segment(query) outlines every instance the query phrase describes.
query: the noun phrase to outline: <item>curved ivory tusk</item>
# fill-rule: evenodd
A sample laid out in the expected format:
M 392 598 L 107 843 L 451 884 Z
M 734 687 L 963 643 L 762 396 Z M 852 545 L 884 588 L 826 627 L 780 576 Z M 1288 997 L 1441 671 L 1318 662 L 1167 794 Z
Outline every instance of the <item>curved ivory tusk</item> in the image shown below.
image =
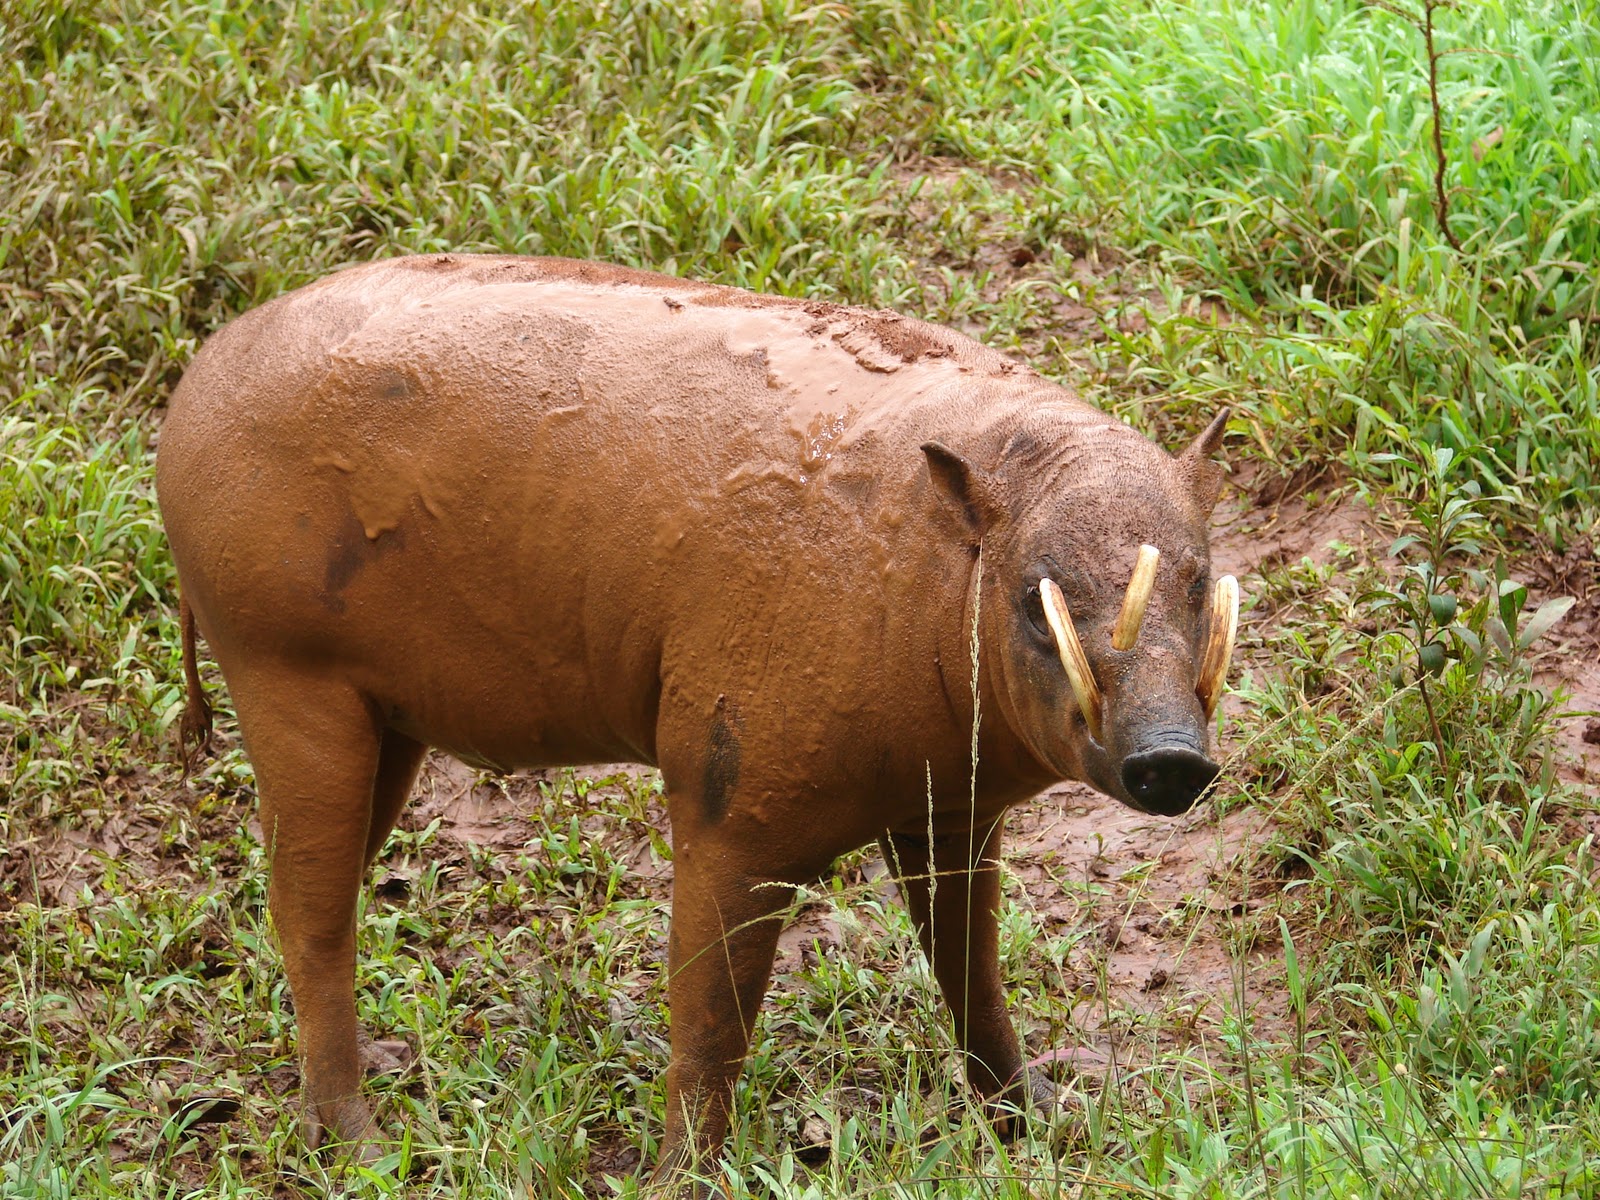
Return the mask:
M 1114 650 L 1125 651 L 1131 649 L 1136 643 L 1154 582 L 1160 555 L 1156 547 L 1145 543 L 1140 547 L 1121 610 L 1113 629 L 1111 640 Z
M 1040 589 L 1044 612 L 1056 642 L 1060 659 L 1090 733 L 1097 741 L 1101 741 L 1102 696 L 1077 635 L 1063 595 L 1054 581 L 1047 578 L 1040 581 Z
M 1239 591 L 1237 580 L 1232 575 L 1224 575 L 1216 581 L 1213 600 L 1210 634 L 1202 659 L 1196 691 L 1208 719 L 1213 715 L 1225 682 L 1235 642 L 1238 621 Z

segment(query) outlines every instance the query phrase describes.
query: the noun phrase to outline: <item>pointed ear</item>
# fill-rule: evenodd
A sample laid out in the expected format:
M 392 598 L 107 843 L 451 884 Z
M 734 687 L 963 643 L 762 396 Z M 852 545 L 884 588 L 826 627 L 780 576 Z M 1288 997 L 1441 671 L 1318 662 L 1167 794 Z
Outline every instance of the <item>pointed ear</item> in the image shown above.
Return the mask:
M 1225 477 L 1223 469 L 1211 460 L 1211 456 L 1219 449 L 1224 437 L 1231 410 L 1225 407 L 1219 411 L 1206 428 L 1178 455 L 1177 460 L 1180 471 L 1187 481 L 1192 495 L 1198 507 L 1207 514 L 1213 509 L 1220 496 Z
M 1182 453 L 1182 458 L 1209 459 L 1221 446 L 1231 414 L 1231 408 L 1223 407 L 1214 417 L 1208 425 L 1190 444 Z
M 992 523 L 1000 508 L 991 478 L 963 457 L 936 440 L 922 445 L 935 491 L 946 506 L 970 533 L 974 544 Z

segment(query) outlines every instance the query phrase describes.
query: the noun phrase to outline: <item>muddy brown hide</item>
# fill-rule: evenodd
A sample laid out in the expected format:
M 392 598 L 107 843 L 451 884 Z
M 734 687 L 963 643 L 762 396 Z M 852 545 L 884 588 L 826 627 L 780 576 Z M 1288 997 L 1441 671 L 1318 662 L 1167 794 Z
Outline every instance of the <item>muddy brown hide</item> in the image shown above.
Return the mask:
M 1175 739 L 1205 753 L 1205 718 L 1195 697 L 1196 655 L 1208 621 L 1206 521 L 1216 486 L 1206 444 L 1177 459 L 1033 373 L 961 336 L 911 319 L 558 260 L 450 256 L 393 260 L 341 272 L 241 317 L 206 343 L 174 395 L 159 441 L 158 492 L 185 598 L 227 681 L 257 776 L 273 872 L 270 898 L 299 1018 L 308 1135 L 369 1141 L 376 1133 L 358 1087 L 364 1054 L 353 1009 L 354 909 L 362 873 L 395 820 L 427 745 L 494 767 L 636 761 L 660 766 L 669 802 L 676 879 L 669 960 L 673 1051 L 661 1169 L 670 1173 L 721 1144 L 731 1085 L 766 983 L 787 891 L 853 848 L 880 838 L 897 870 L 955 1017 L 969 1080 L 988 1098 L 1029 1087 L 1002 1001 L 994 944 L 999 824 L 1004 808 L 1063 778 L 1085 778 L 1129 802 L 1118 767 L 1130 753 Z M 1037 610 L 1041 577 L 1059 582 L 1106 696 L 1106 747 L 1090 741 Z M 1162 566 L 1138 646 L 1120 653 L 1105 643 L 1141 542 L 1162 550 Z M 982 718 L 975 788 L 970 754 L 975 616 Z M 950 873 L 929 909 L 925 874 Z

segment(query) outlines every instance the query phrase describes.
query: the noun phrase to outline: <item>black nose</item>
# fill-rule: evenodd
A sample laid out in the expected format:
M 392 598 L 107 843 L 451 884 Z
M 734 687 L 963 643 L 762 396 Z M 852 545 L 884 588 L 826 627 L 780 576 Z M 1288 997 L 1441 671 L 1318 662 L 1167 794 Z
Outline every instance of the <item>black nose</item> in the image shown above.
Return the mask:
M 1139 807 L 1154 814 L 1174 816 L 1183 814 L 1191 808 L 1218 775 L 1220 768 L 1203 754 L 1187 748 L 1161 748 L 1128 756 L 1122 765 L 1121 778 L 1129 795 Z

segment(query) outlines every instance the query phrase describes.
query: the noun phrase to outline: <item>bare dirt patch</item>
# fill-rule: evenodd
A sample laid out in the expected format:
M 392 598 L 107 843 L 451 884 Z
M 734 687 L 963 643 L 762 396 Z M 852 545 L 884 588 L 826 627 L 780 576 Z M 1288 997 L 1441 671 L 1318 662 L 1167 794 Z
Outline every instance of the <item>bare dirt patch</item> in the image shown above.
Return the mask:
M 1349 547 L 1366 562 L 1386 561 L 1389 534 L 1384 529 L 1382 516 L 1357 499 L 1343 498 L 1318 501 L 1299 487 L 1291 487 L 1287 495 L 1273 483 L 1263 487 L 1256 501 L 1238 493 L 1222 501 L 1213 520 L 1211 550 L 1213 573 L 1233 573 L 1243 584 L 1285 564 L 1306 560 L 1327 567 Z
M 1551 640 L 1540 659 L 1540 682 L 1568 694 L 1563 713 L 1556 723 L 1556 739 L 1561 777 L 1600 798 L 1600 548 L 1591 538 L 1582 538 L 1569 545 L 1563 553 L 1548 552 L 1534 555 L 1529 565 L 1537 601 L 1557 596 L 1572 596 L 1576 604 L 1551 631 Z
M 1145 1062 L 1167 1049 L 1193 1044 L 1232 1012 L 1273 1033 L 1283 1017 L 1277 945 L 1262 943 L 1241 920 L 1273 901 L 1280 883 L 1261 870 L 1273 833 L 1271 819 L 1259 812 L 1238 809 L 1220 818 L 1209 808 L 1175 822 L 1132 812 L 1079 784 L 1059 785 L 1014 818 L 1008 862 L 1035 917 L 1047 932 L 1078 931 L 1058 987 L 1076 997 L 1070 1022 L 1078 1044 L 1094 1048 L 1108 1061 Z
M 1024 331 L 1023 348 L 1033 357 L 1041 353 L 1049 336 L 1074 345 L 1105 341 L 1108 310 L 1129 299 L 1108 282 L 1127 261 L 1123 253 L 1088 236 L 1057 237 L 1047 243 L 1022 228 L 1009 227 L 1001 214 L 976 201 L 984 188 L 1025 197 L 1036 183 L 1024 174 L 1002 170 L 979 171 L 960 161 L 918 155 L 892 165 L 889 172 L 906 218 L 904 236 L 923 252 L 916 275 L 927 292 L 952 300 L 952 280 L 964 277 L 972 286 L 977 305 L 990 309 L 1019 288 L 1031 288 L 1042 303 Z M 952 206 L 962 208 L 965 220 L 977 224 L 946 240 L 928 232 L 946 228 L 945 214 Z M 950 323 L 980 341 L 987 330 L 974 314 L 954 313 Z
M 1152 319 L 1171 313 L 1167 295 L 1152 285 L 1137 262 L 1091 226 L 1046 231 L 1035 224 L 1032 201 L 1038 181 L 1024 172 L 971 164 L 938 156 L 914 155 L 893 163 L 888 170 L 900 238 L 916 251 L 913 270 L 927 297 L 943 299 L 928 307 L 942 310 L 929 317 L 983 342 L 989 333 L 988 316 L 1009 307 L 1019 350 L 1033 363 L 1047 363 L 1058 357 L 1091 372 L 1097 369 L 1091 348 L 1147 329 Z M 1217 298 L 1191 295 L 1183 299 L 1181 315 L 1202 326 L 1230 325 L 1235 317 Z

